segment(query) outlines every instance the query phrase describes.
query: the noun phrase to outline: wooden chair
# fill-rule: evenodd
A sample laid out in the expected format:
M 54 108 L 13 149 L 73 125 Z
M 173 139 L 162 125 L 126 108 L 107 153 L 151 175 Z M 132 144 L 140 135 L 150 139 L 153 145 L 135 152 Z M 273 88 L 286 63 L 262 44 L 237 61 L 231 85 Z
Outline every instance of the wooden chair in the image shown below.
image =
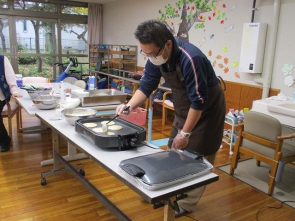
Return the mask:
M 74 84 L 74 85 L 83 89 L 86 89 L 86 82 L 83 80 L 77 80 Z
M 76 81 L 78 81 L 78 79 L 74 77 L 67 77 L 62 81 L 70 84 L 75 84 Z
M 232 158 L 230 170 L 230 174 L 233 175 L 234 171 L 237 167 L 238 163 L 238 155 L 243 154 L 255 158 L 257 166 L 260 166 L 260 161 L 270 165 L 270 172 L 268 182 L 268 195 L 272 195 L 274 190 L 275 182 L 275 178 L 277 174 L 279 161 L 283 161 L 285 163 L 291 163 L 295 161 L 295 146 L 290 142 L 288 143 L 287 139 L 295 138 L 295 132 L 294 128 L 288 128 L 292 133 L 290 134 L 282 135 L 282 130 L 284 127 L 278 120 L 268 115 L 253 111 L 249 111 L 245 113 L 244 123 L 239 125 L 239 133 L 234 150 L 233 158 Z
M 139 86 L 139 84 L 137 83 L 133 83 L 133 88 L 132 97 L 138 88 Z M 145 109 L 148 110 L 149 108 L 149 99 L 146 99 L 145 104 Z
M 17 127 L 17 131 L 18 131 L 21 125 L 20 118 L 20 109 L 16 102 L 15 102 L 14 98 L 11 98 L 10 102 L 5 105 L 1 114 L 3 118 L 7 118 L 8 120 L 8 133 L 11 138 L 12 138 L 12 119 L 16 114 Z
M 170 91 L 166 91 L 163 95 L 162 111 L 162 125 L 165 125 L 167 117 L 167 109 L 173 110 L 174 112 L 174 106 L 169 105 L 166 101 L 165 103 L 166 99 L 166 98 L 168 94 L 172 94 L 172 92 Z

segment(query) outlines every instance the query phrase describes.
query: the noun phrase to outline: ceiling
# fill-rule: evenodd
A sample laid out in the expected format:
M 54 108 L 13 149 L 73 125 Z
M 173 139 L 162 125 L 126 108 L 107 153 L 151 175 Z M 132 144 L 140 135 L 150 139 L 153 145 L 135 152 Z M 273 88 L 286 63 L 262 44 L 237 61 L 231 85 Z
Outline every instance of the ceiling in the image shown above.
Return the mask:
M 103 4 L 106 3 L 115 1 L 117 0 L 73 0 L 71 1 L 83 2 L 88 3 L 86 2 L 91 3 Z

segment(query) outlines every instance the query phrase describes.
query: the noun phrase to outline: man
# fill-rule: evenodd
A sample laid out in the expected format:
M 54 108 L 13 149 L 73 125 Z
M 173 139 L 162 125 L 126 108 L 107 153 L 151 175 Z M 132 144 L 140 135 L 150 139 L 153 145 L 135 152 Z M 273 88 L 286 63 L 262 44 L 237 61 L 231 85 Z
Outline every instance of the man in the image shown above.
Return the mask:
M 135 31 L 135 37 L 139 41 L 141 50 L 140 53 L 148 58 L 145 68 L 143 77 L 141 79 L 140 86 L 130 101 L 126 104 L 121 104 L 117 109 L 118 114 L 122 113 L 127 114 L 133 109 L 141 105 L 157 87 L 162 76 L 172 89 L 175 117 L 172 127 L 170 138 L 168 144 L 169 148 L 184 149 L 188 149 L 203 154 L 211 164 L 214 164 L 215 155 L 221 144 L 222 139 L 225 114 L 225 103 L 224 94 L 210 62 L 202 52 L 195 46 L 175 38 L 164 23 L 154 20 L 149 20 L 140 24 Z M 193 210 L 200 198 L 205 188 L 205 186 L 188 192 L 188 197 L 178 202 L 180 207 L 180 212 L 177 216 L 187 213 Z M 125 106 L 130 106 L 129 111 L 124 111 Z
M 18 86 L 17 88 L 15 74 L 11 65 L 7 57 L 0 55 L 0 114 L 7 102 L 9 102 L 12 93 L 13 98 L 14 97 L 22 97 L 22 95 L 17 92 Z M 10 146 L 11 138 L 10 138 L 4 125 L 2 115 L 0 117 L 0 150 L 1 152 L 5 152 L 9 150 Z

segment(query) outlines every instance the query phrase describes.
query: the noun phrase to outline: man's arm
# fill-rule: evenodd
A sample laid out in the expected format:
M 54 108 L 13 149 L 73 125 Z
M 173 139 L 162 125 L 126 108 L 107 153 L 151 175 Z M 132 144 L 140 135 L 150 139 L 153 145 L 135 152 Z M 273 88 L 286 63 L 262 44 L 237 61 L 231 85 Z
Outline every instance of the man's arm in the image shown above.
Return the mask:
M 188 115 L 183 128 L 182 131 L 188 133 L 190 133 L 193 129 L 199 120 L 202 113 L 202 111 L 201 110 L 197 110 L 190 108 L 188 114 Z
M 144 102 L 147 98 L 145 94 L 141 91 L 140 90 L 136 90 L 136 91 L 130 100 L 127 104 L 127 106 L 130 106 L 131 110 L 132 110 L 138 107 L 142 104 L 144 103 Z

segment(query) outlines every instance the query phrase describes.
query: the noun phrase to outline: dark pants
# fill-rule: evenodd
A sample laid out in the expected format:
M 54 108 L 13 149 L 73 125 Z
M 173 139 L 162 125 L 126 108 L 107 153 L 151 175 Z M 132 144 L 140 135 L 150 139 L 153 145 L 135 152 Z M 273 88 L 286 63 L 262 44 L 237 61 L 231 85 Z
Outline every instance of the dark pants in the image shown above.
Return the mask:
M 3 122 L 3 118 L 1 114 L 0 121 L 0 142 L 4 142 L 8 140 L 9 138 L 8 134 Z M 6 101 L 4 100 L 2 101 L 0 101 L 0 113 L 2 113 L 2 111 L 6 103 Z

